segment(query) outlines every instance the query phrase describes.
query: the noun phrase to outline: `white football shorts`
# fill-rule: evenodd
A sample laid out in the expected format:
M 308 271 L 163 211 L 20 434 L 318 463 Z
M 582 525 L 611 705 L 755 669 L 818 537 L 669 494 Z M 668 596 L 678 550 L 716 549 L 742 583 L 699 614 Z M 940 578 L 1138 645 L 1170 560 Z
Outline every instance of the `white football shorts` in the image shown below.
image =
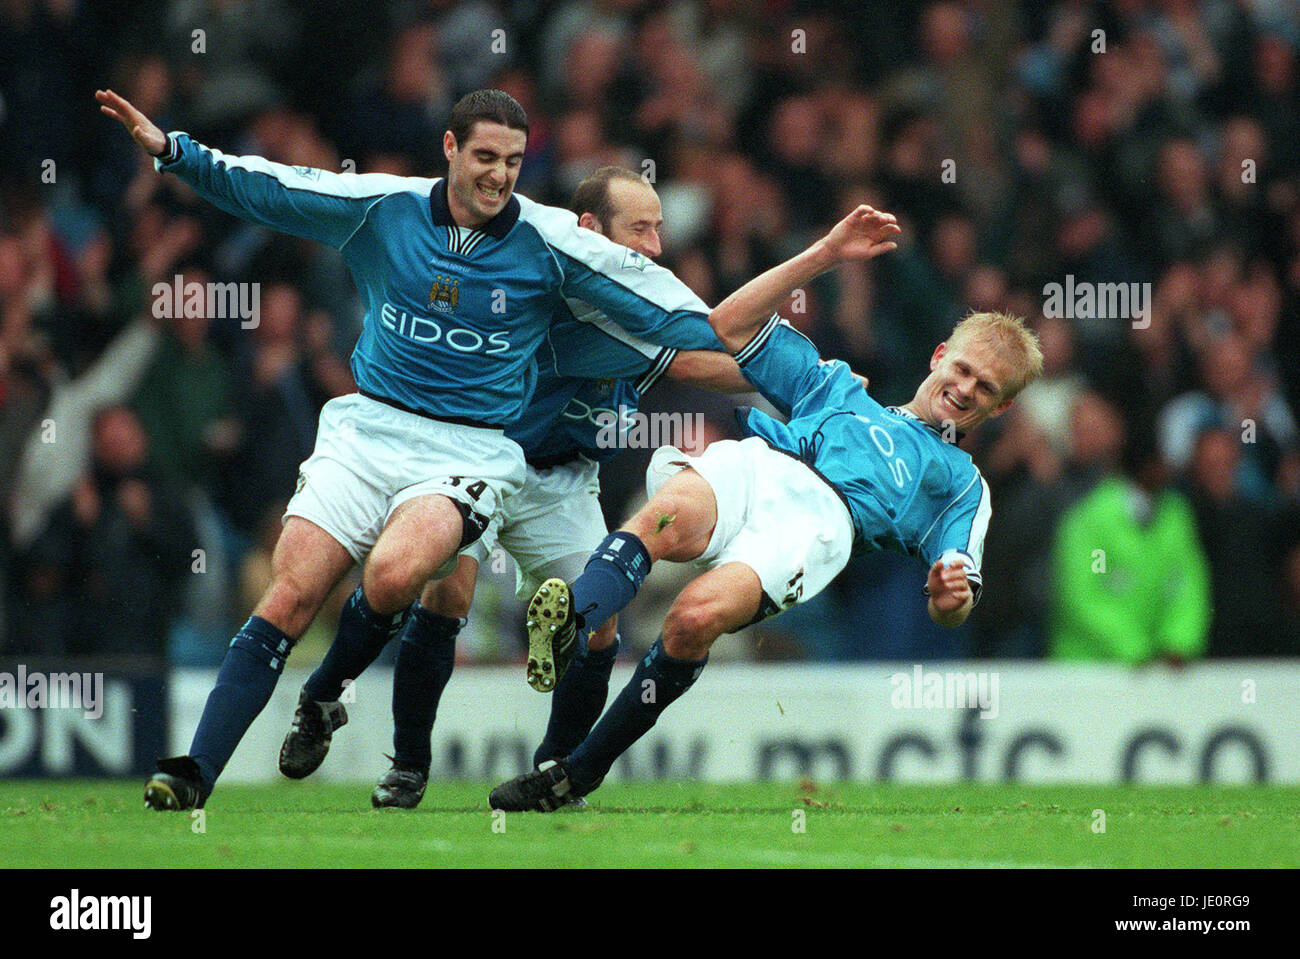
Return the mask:
M 717 501 L 718 521 L 705 552 L 694 563 L 711 570 L 730 562 L 745 563 L 757 573 L 766 597 L 754 622 L 808 600 L 824 589 L 848 562 L 855 534 L 848 508 L 831 486 L 797 458 L 773 450 L 762 438 L 714 441 L 699 457 L 688 456 L 670 445 L 657 449 L 647 471 L 647 493 L 651 498 L 667 479 L 688 466 L 708 481 Z
M 404 502 L 424 495 L 443 494 L 467 506 L 487 525 L 506 496 L 521 489 L 525 475 L 524 455 L 518 444 L 506 438 L 502 430 L 449 423 L 406 412 L 357 393 L 330 400 L 322 409 L 314 451 L 300 468 L 297 489 L 286 509 L 285 517 L 298 516 L 311 521 L 335 538 L 360 563 L 371 550 L 393 511 Z
M 464 552 L 483 565 L 498 545 L 513 557 L 516 563 L 516 585 L 519 598 L 529 599 L 545 579 L 555 576 L 571 581 L 579 575 L 587 560 L 608 532 L 599 502 L 599 464 L 579 456 L 572 462 L 541 470 L 527 465 L 527 475 L 522 490 L 505 497 L 495 518 L 483 536 Z

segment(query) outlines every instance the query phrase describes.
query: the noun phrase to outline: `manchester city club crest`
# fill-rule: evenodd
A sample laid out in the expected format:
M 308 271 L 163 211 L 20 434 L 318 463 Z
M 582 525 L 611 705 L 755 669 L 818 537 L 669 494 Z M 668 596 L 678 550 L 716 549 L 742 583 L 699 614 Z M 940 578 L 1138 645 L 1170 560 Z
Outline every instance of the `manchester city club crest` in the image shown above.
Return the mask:
M 459 298 L 458 279 L 442 275 L 435 275 L 429 294 L 428 308 L 438 310 L 445 313 L 453 312 L 457 308 Z

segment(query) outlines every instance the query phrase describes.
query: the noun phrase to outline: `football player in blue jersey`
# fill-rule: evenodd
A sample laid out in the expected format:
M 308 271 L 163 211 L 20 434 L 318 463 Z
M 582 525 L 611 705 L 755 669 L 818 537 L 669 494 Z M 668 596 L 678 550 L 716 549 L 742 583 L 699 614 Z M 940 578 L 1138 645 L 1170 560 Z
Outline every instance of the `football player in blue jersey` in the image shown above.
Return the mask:
M 535 379 L 535 360 L 557 308 L 568 297 L 590 304 L 631 333 L 664 346 L 692 349 L 716 345 L 704 304 L 671 273 L 578 224 L 571 212 L 534 203 L 513 192 L 527 140 L 527 119 L 520 105 L 502 91 L 476 90 L 453 107 L 443 145 L 449 173 L 441 179 L 338 173 L 221 154 L 178 131 L 167 135 L 122 97 L 106 89 L 95 94 L 104 113 L 122 123 L 162 172 L 175 174 L 216 206 L 244 219 L 341 249 L 367 311 L 351 365 L 359 392 L 331 400 L 322 411 L 315 450 L 304 464 L 272 561 L 272 581 L 250 618 L 231 643 L 186 756 L 162 760 L 146 786 L 146 805 L 157 810 L 201 807 L 247 729 L 269 700 L 290 649 L 351 565 L 363 562 L 361 585 L 345 606 L 331 652 L 339 674 L 369 662 L 403 625 L 409 606 L 432 575 L 482 534 L 504 497 L 523 486 L 524 453 L 503 431 L 520 417 Z M 340 689 L 312 688 L 300 699 L 300 724 L 329 725 L 323 704 L 339 699 Z
M 516 560 L 521 598 L 530 597 L 543 580 L 552 577 L 574 578 L 607 531 L 599 502 L 599 466 L 622 448 L 614 429 L 636 411 L 641 396 L 663 377 L 727 392 L 753 391 L 719 341 L 715 350 L 682 351 L 654 346 L 626 333 L 588 305 L 573 300 L 560 308 L 539 360 L 539 381 L 522 419 L 505 433 L 523 447 L 528 473 L 522 491 L 506 496 L 484 535 L 459 557 L 453 574 L 427 584 L 401 635 L 393 686 L 394 763 L 375 788 L 371 800 L 376 807 L 415 808 L 425 792 L 431 760 L 430 739 L 437 707 L 454 665 L 455 641 L 470 611 L 479 567 L 498 544 Z M 610 671 L 618 651 L 615 616 L 588 635 L 581 657 L 569 664 L 573 650 L 554 649 L 548 641 L 530 661 L 529 679 L 541 692 L 555 690 L 551 719 L 533 764 L 565 754 L 585 736 L 605 705 Z M 660 256 L 661 205 L 655 189 L 634 171 L 610 166 L 596 171 L 579 185 L 570 205 L 583 228 L 594 230 L 650 260 Z M 297 718 L 280 753 L 280 771 L 294 779 L 312 774 L 326 758 L 333 732 L 347 721 L 342 702 L 320 703 L 328 718 L 323 725 L 305 725 Z M 356 675 L 328 675 L 338 666 L 328 654 L 306 689 L 338 688 Z M 600 378 L 569 377 L 560 372 L 571 355 L 582 355 L 584 366 L 600 369 Z
M 635 413 L 642 395 L 663 376 L 725 392 L 749 392 L 753 389 L 730 356 L 720 350 L 680 351 L 640 342 L 582 303 L 567 304 L 550 332 L 533 400 L 520 423 L 506 432 L 523 446 L 529 472 L 522 491 L 505 498 L 500 513 L 483 537 L 461 556 L 453 575 L 431 581 L 416 604 L 401 638 L 393 686 L 394 764 L 373 790 L 372 804 L 382 807 L 415 808 L 425 792 L 431 759 L 430 738 L 438 703 L 453 668 L 456 637 L 470 611 L 479 566 L 498 544 L 516 560 L 520 595 L 528 598 L 547 577 L 575 578 L 606 532 L 599 501 L 598 465 L 620 452 L 617 427 Z M 618 649 L 615 616 L 589 634 L 580 655 L 569 662 L 577 648 L 553 649 L 548 641 L 530 661 L 529 678 L 536 689 L 555 692 L 548 728 L 534 756 L 534 765 L 568 753 L 587 734 L 605 705 L 609 677 Z M 570 203 L 582 226 L 599 232 L 652 260 L 660 254 L 661 206 L 654 188 L 631 170 L 605 166 L 582 182 Z M 329 749 L 328 740 L 293 729 L 281 754 L 281 770 L 297 778 L 317 768 Z M 563 356 L 581 352 L 585 363 L 600 368 L 601 379 L 565 376 Z
M 1041 372 L 1043 358 L 1035 337 L 1020 318 L 994 313 L 971 314 L 932 353 L 929 374 L 905 406 L 885 408 L 871 398 L 842 363 L 821 361 L 813 344 L 771 314 L 793 290 L 841 261 L 871 257 L 895 248 L 896 218 L 864 206 L 856 209 L 809 249 L 744 286 L 715 309 L 709 319 L 749 380 L 789 419 L 784 423 L 754 410 L 745 418 L 746 440 L 715 442 L 698 458 L 661 446 L 647 471 L 648 504 L 618 531 L 609 535 L 571 586 L 558 579 L 543 584 L 530 607 L 530 629 L 564 642 L 625 607 L 655 560 L 693 561 L 708 570 L 679 593 L 656 641 L 589 735 L 567 756 L 495 788 L 489 798 L 493 809 L 551 811 L 596 789 L 617 757 L 653 726 L 659 715 L 698 679 L 716 638 L 813 597 L 844 568 L 853 550 L 891 548 L 916 556 L 927 565 L 928 614 L 942 626 L 960 625 L 978 598 L 983 541 L 991 513 L 988 488 L 968 455 L 954 445 L 963 432 L 1006 410 L 1017 393 Z

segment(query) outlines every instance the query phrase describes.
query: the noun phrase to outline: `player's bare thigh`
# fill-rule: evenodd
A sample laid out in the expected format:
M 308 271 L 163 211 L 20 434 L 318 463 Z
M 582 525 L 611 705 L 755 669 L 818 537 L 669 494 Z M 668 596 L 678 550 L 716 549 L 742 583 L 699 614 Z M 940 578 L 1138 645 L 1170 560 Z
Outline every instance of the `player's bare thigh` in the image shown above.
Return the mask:
M 711 486 L 698 472 L 688 467 L 667 479 L 649 502 L 621 528 L 638 536 L 646 548 L 652 561 L 663 559 L 679 562 L 694 560 L 705 552 L 717 522 L 717 501 Z
M 741 628 L 750 623 L 758 613 L 763 595 L 762 585 L 757 572 L 745 563 L 730 562 L 709 571 L 694 580 L 677 596 L 663 625 L 663 645 L 666 653 L 673 658 L 693 661 L 703 659 L 714 641 L 721 635 Z
M 425 586 L 420 597 L 420 603 L 426 610 L 447 617 L 461 619 L 468 617 L 475 593 L 479 564 L 477 560 L 467 555 L 461 555 L 458 559 L 456 569 L 449 575 L 440 579 L 432 579 Z
M 391 615 L 405 608 L 417 597 L 425 584 L 456 550 L 462 538 L 463 524 L 461 513 L 451 499 L 438 493 L 414 498 L 401 504 L 390 517 L 369 556 L 363 570 L 362 585 L 368 604 L 380 615 Z
M 307 519 L 291 515 L 285 523 L 273 553 L 271 581 L 253 613 L 268 621 L 295 641 L 305 632 L 329 594 L 354 563 L 351 555 L 334 537 Z

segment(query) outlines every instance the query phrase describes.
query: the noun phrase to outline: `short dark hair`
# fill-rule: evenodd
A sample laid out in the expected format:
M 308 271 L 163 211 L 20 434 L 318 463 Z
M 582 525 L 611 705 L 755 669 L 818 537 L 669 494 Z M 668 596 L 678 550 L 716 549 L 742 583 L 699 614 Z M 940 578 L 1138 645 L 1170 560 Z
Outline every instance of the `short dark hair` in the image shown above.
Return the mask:
M 607 228 L 614 213 L 610 195 L 609 184 L 615 180 L 628 181 L 642 181 L 641 176 L 629 169 L 618 166 L 606 166 L 598 169 L 583 180 L 575 190 L 569 208 L 579 216 L 589 211 L 603 228 Z
M 529 131 L 527 116 L 522 106 L 512 97 L 503 91 L 494 89 L 479 89 L 465 95 L 454 105 L 449 118 L 448 127 L 458 145 L 464 144 L 470 135 L 473 126 L 477 121 L 495 122 L 512 129 L 521 130 L 527 135 Z

